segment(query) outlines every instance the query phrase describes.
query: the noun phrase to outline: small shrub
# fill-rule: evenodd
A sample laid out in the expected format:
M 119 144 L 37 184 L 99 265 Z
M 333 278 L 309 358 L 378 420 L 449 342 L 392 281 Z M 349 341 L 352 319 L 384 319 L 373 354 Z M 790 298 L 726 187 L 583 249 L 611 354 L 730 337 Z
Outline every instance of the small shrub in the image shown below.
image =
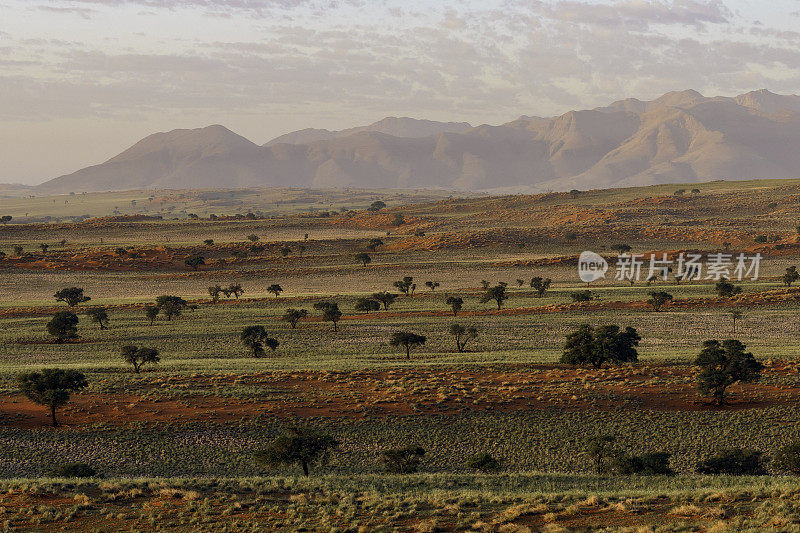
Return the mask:
M 775 455 L 773 463 L 774 468 L 777 470 L 797 475 L 800 474 L 800 441 L 796 441 L 780 449 Z
M 478 470 L 482 472 L 497 472 L 500 468 L 500 461 L 494 458 L 488 453 L 484 452 L 472 457 L 467 463 L 467 467 Z

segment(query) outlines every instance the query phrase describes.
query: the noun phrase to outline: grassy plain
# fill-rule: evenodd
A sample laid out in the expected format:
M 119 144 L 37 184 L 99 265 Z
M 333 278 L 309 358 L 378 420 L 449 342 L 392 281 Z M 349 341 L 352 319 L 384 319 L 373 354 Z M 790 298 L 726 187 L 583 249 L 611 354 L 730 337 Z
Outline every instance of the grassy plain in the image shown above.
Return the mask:
M 797 260 L 800 180 L 701 184 L 701 194 L 674 195 L 677 186 L 492 198 L 458 198 L 432 191 L 226 191 L 140 192 L 0 200 L 0 212 L 16 217 L 0 233 L 0 423 L 1 521 L 20 530 L 54 527 L 264 530 L 464 530 L 504 531 L 648 528 L 669 530 L 786 529 L 797 526 L 797 479 L 773 470 L 761 477 L 697 476 L 694 463 L 724 447 L 750 447 L 769 455 L 800 437 L 800 317 L 800 293 L 778 279 Z M 588 249 L 603 253 L 614 268 L 613 244 L 628 243 L 635 253 L 721 252 L 763 254 L 760 280 L 741 282 L 742 294 L 729 300 L 716 297 L 713 281 L 629 283 L 608 277 L 588 286 L 596 300 L 575 305 L 569 294 L 588 289 L 577 278 L 577 254 Z M 731 386 L 731 405 L 712 408 L 697 393 L 694 360 L 703 339 L 740 338 L 766 367 L 760 383 Z M 558 364 L 565 336 L 582 323 L 634 326 L 642 336 L 638 363 L 595 370 Z M 341 441 L 329 464 L 300 479 L 293 467 L 267 471 L 253 460 L 253 452 L 294 425 L 313 426 Z M 90 384 L 61 413 L 62 428 L 47 428 L 47 412 L 18 393 L 15 378 L 20 371 L 57 367 L 85 371 Z M 584 448 L 585 436 L 612 433 L 627 452 L 669 452 L 675 477 L 596 476 Z M 64 344 L 53 343 L 44 326 L 55 311 L 67 307 L 51 298 L 58 288 L 80 286 L 92 300 L 78 307 L 80 339 Z M 389 475 L 382 473 L 381 452 L 412 444 L 426 449 L 421 474 Z M 402 276 L 412 276 L 418 287 L 385 310 L 367 314 L 354 311 L 355 300 L 392 287 Z M 198 306 L 173 320 L 147 321 L 142 307 L 161 294 L 180 295 Z M 243 327 L 261 324 L 281 343 L 275 352 L 254 359 L 238 339 Z M 121 361 L 120 348 L 128 343 L 159 348 L 162 361 L 137 375 Z M 53 465 L 68 461 L 89 463 L 108 479 L 75 482 L 47 478 Z M 391 333 L 402 330 L 424 334 L 428 341 L 410 355 L 388 344 Z M 488 452 L 503 462 L 501 474 L 479 474 L 464 466 L 478 452 Z M 482 281 L 508 283 L 509 298 L 499 311 L 493 302 L 480 303 Z M 478 337 L 460 354 L 447 328 L 454 323 L 477 327 Z M 207 287 L 238 282 L 246 289 L 241 299 L 210 302 Z M 311 306 L 322 300 L 337 301 L 343 315 L 336 332 Z M 82 312 L 97 304 L 109 307 L 109 329 L 102 330 Z M 652 289 L 668 291 L 675 300 L 657 313 L 646 302 Z M 308 309 L 310 316 L 293 329 L 280 317 L 288 307 Z M 540 298 L 528 285 L 534 275 L 553 279 L 551 289 Z M 464 298 L 464 309 L 454 317 L 444 301 L 449 294 Z M 207 263 L 194 272 L 183 263 L 190 255 L 202 255 Z M 390 206 L 374 214 L 363 209 L 378 198 Z M 743 311 L 734 335 L 730 310 Z M 373 261 L 363 267 L 354 256 L 365 251 Z M 276 282 L 285 289 L 277 298 L 266 290 Z M 84 212 L 100 218 L 68 222 Z M 374 237 L 384 241 L 373 250 L 366 248 Z

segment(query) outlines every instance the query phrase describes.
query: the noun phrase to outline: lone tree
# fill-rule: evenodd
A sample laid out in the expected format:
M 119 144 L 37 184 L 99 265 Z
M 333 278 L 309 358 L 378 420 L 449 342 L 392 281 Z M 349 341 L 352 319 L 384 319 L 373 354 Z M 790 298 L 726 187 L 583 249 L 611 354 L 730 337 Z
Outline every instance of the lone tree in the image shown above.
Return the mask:
M 230 285 L 227 289 L 227 293 L 232 295 L 238 300 L 240 296 L 244 293 L 244 291 L 240 283 L 235 283 Z
M 355 311 L 368 313 L 372 311 L 378 311 L 381 307 L 381 303 L 374 299 L 370 298 L 360 298 L 356 300 L 354 307 Z
M 715 285 L 715 290 L 719 297 L 726 298 L 730 298 L 737 294 L 741 293 L 742 290 L 741 287 L 735 285 L 729 281 L 723 276 Z
M 506 286 L 503 282 L 497 285 L 486 290 L 486 291 L 479 301 L 482 303 L 486 303 L 493 300 L 496 302 L 498 310 L 501 309 L 503 303 L 508 297 L 506 293 Z
M 272 284 L 267 288 L 267 292 L 274 294 L 277 299 L 283 291 L 283 288 L 278 284 Z
M 23 373 L 18 376 L 17 381 L 22 393 L 33 402 L 50 407 L 51 425 L 57 428 L 56 409 L 64 405 L 69 401 L 71 393 L 85 388 L 88 384 L 84 374 L 74 370 L 46 369 L 38 371 Z
M 418 469 L 422 458 L 425 454 L 425 450 L 417 446 L 404 447 L 406 448 L 387 450 L 383 452 L 383 459 L 386 471 L 390 473 L 401 474 L 415 473 Z
M 309 429 L 292 428 L 284 435 L 279 437 L 273 441 L 263 450 L 256 452 L 255 457 L 257 462 L 271 468 L 281 465 L 300 465 L 305 476 L 309 476 L 309 466 L 316 464 L 325 465 L 329 459 L 330 453 L 338 448 L 339 442 L 331 436 L 318 433 Z
M 41 243 L 39 246 L 42 251 L 43 254 L 47 252 L 49 248 L 50 245 L 45 243 Z
M 586 452 L 594 464 L 597 474 L 604 474 L 607 470 L 607 463 L 612 458 L 619 453 L 614 446 L 617 437 L 610 435 L 598 435 L 586 437 Z
M 303 309 L 288 308 L 281 319 L 289 323 L 292 329 L 296 329 L 297 324 L 299 320 L 306 318 L 308 314 L 307 310 Z
M 537 293 L 537 297 L 543 297 L 549 288 L 552 282 L 550 278 L 545 279 L 541 277 L 537 276 L 532 278 L 530 283 L 530 287 L 534 289 Z
M 109 316 L 105 307 L 97 307 L 89 309 L 86 313 L 91 321 L 98 324 L 102 330 L 108 329 Z
M 454 316 L 457 316 L 457 313 L 462 309 L 463 303 L 463 299 L 459 297 L 449 296 L 444 302 L 451 307 Z
M 56 342 L 60 344 L 78 337 L 77 330 L 77 325 L 79 321 L 78 316 L 69 311 L 62 311 L 55 314 L 51 320 L 47 323 L 46 328 L 49 334 L 56 338 Z
M 432 292 L 436 290 L 435 289 L 439 287 L 441 285 L 437 282 L 429 281 L 426 281 L 425 284 Z
M 660 311 L 661 307 L 667 303 L 673 300 L 673 296 L 665 291 L 649 291 L 650 299 L 646 302 L 651 305 L 656 312 Z
M 424 335 L 419 335 L 415 333 L 402 331 L 392 333 L 389 342 L 389 344 L 394 347 L 402 346 L 406 350 L 407 359 L 410 359 L 410 352 L 413 347 L 419 346 L 425 344 L 427 339 Z
M 0 216 L 0 223 L 2 223 L 4 225 L 11 221 L 14 218 L 10 215 L 2 215 L 4 216 Z
M 133 366 L 135 373 L 140 373 L 142 367 L 146 364 L 157 364 L 160 360 L 158 349 L 143 347 L 139 347 L 131 345 L 127 345 L 122 347 L 121 351 L 123 360 L 127 363 Z
M 742 310 L 737 309 L 733 309 L 729 311 L 729 313 L 732 319 L 733 325 L 733 332 L 735 335 L 736 331 L 736 321 L 741 318 L 742 318 L 743 314 Z
M 413 283 L 413 277 L 409 276 L 405 276 L 402 280 L 396 281 L 392 285 L 399 290 L 404 294 L 409 295 L 410 290 Z
M 730 385 L 737 382 L 744 383 L 754 382 L 759 380 L 763 365 L 755 359 L 752 353 L 745 351 L 746 346 L 738 340 L 728 339 L 721 343 L 716 340 L 710 340 L 704 341 L 702 350 L 696 359 L 695 364 L 701 367 L 701 372 L 698 378 L 698 387 L 701 394 L 712 399 L 712 404 L 721 405 L 725 404 L 725 392 Z
M 74 287 L 68 287 L 60 290 L 54 294 L 55 301 L 64 301 L 69 307 L 74 307 L 81 303 L 91 300 L 91 298 L 84 295 L 84 291 L 82 288 Z
M 314 304 L 314 309 L 322 311 L 322 316 L 323 320 L 332 322 L 334 327 L 334 331 L 338 331 L 338 322 L 341 318 L 342 314 L 336 302 L 318 302 Z
M 223 288 L 219 285 L 218 285 L 208 287 L 208 292 L 211 299 L 213 303 L 218 302 L 220 298 L 223 293 Z
M 791 266 L 786 269 L 785 273 L 782 277 L 782 281 L 787 287 L 791 286 L 793 282 L 800 280 L 800 274 L 797 270 L 797 266 Z
M 386 206 L 385 202 L 378 200 L 379 201 L 375 201 L 369 206 L 368 211 L 375 212 L 379 211 L 385 208 L 386 208 Z
M 254 234 L 251 234 L 247 236 L 247 239 L 251 241 L 252 242 L 257 242 L 259 241 L 259 237 L 258 236 Z
M 209 246 L 213 246 L 214 244 L 214 240 L 212 239 L 206 239 L 203 241 L 205 245 Z
M 591 364 L 594 368 L 601 368 L 604 362 L 620 363 L 638 361 L 637 347 L 641 338 L 633 327 L 627 327 L 621 332 L 619 326 L 611 325 L 594 328 L 590 325 L 584 323 L 575 331 L 567 336 L 561 359 L 562 363 L 573 365 Z
M 147 305 L 145 308 L 145 315 L 149 319 L 151 327 L 152 326 L 159 313 L 159 307 L 151 305 Z
M 372 294 L 371 298 L 379 302 L 384 305 L 384 310 L 388 310 L 389 306 L 394 303 L 398 296 L 398 295 L 384 291 L 385 292 L 378 292 Z
M 355 256 L 355 260 L 360 263 L 365 267 L 372 261 L 371 257 L 366 253 L 360 253 Z
M 476 327 L 470 327 L 466 328 L 459 324 L 452 324 L 449 328 L 449 333 L 455 337 L 457 350 L 459 353 L 463 353 L 466 345 L 469 341 L 477 338 L 478 334 Z
M 277 340 L 270 337 L 264 326 L 258 325 L 252 325 L 244 328 L 241 334 L 241 340 L 253 353 L 254 357 L 262 357 L 265 353 L 264 346 L 268 347 L 274 352 L 277 348 L 279 344 Z
M 182 298 L 175 296 L 163 295 L 156 298 L 156 305 L 162 314 L 164 314 L 168 321 L 171 321 L 173 317 L 180 316 L 184 308 L 188 307 L 188 303 Z
M 285 246 L 280 249 L 281 256 L 284 257 L 288 257 L 288 255 L 290 255 L 292 251 L 290 247 L 286 246 Z
M 367 246 L 367 249 L 374 252 L 378 247 L 383 245 L 385 243 L 379 238 L 374 238 L 369 241 L 369 242 Z

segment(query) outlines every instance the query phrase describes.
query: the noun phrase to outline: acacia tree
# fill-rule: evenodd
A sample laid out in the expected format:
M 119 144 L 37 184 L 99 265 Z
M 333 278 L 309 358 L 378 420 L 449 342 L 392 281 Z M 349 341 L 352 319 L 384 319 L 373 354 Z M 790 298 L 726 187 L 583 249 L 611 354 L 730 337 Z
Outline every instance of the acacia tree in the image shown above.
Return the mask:
M 463 353 L 466 345 L 470 340 L 477 338 L 478 334 L 477 329 L 473 327 L 466 328 L 459 324 L 452 324 L 449 328 L 449 333 L 455 337 L 457 350 L 459 353 Z
M 165 315 L 170 322 L 173 318 L 181 315 L 184 308 L 188 307 L 188 303 L 182 298 L 175 296 L 163 295 L 156 298 L 156 304 L 161 313 Z
M 189 257 L 185 259 L 185 264 L 189 267 L 196 271 L 198 270 L 200 266 L 205 265 L 205 258 L 199 255 L 195 255 Z
M 158 306 L 148 305 L 144 307 L 145 311 L 145 315 L 150 322 L 151 327 L 160 312 Z
M 595 466 L 597 474 L 604 474 L 607 470 L 607 464 L 608 460 L 614 457 L 619 452 L 613 447 L 617 437 L 610 435 L 598 435 L 586 437 L 586 451 Z
M 368 298 L 360 298 L 356 300 L 354 307 L 355 311 L 368 313 L 372 311 L 378 311 L 381 307 L 381 303 L 374 299 Z
M 393 286 L 406 295 L 409 295 L 409 293 L 413 284 L 413 277 L 409 276 L 405 276 L 402 280 L 394 281 Z
M 73 370 L 45 369 L 40 372 L 38 371 L 23 373 L 18 376 L 17 381 L 21 391 L 26 397 L 35 403 L 49 407 L 51 418 L 51 425 L 57 428 L 56 409 L 66 404 L 69 400 L 72 392 L 78 391 L 86 387 L 88 383 L 84 375 L 80 372 Z
M 283 290 L 282 287 L 278 284 L 272 284 L 267 288 L 267 292 L 274 294 L 277 299 Z
M 91 298 L 84 295 L 84 291 L 83 288 L 73 287 L 69 287 L 60 290 L 54 294 L 55 301 L 63 301 L 70 307 L 74 307 L 81 303 L 91 300 Z
M 235 283 L 230 285 L 227 289 L 227 293 L 232 295 L 238 300 L 240 296 L 244 293 L 244 291 L 240 283 Z
M 426 281 L 425 284 L 432 292 L 437 288 L 441 285 L 437 282 L 430 281 Z
M 213 303 L 218 302 L 223 292 L 223 288 L 219 285 L 217 285 L 208 287 L 208 292 L 211 299 Z
M 410 359 L 410 352 L 413 347 L 422 345 L 426 343 L 426 337 L 412 332 L 403 331 L 393 332 L 388 343 L 394 347 L 402 346 L 406 352 L 407 359 Z
M 374 252 L 377 248 L 378 247 L 384 244 L 382 240 L 378 238 L 374 238 L 370 240 L 368 246 L 367 244 L 367 249 Z
M 702 350 L 696 359 L 695 364 L 701 367 L 701 372 L 698 378 L 698 387 L 701 394 L 712 399 L 712 404 L 721 405 L 725 404 L 725 392 L 730 385 L 737 382 L 744 383 L 754 382 L 759 380 L 763 365 L 755 359 L 752 353 L 745 351 L 746 346 L 738 340 L 728 339 L 721 343 L 716 340 L 710 340 L 704 341 Z
M 551 284 L 551 279 L 549 278 L 545 279 L 538 276 L 531 279 L 530 285 L 537 293 L 537 297 L 543 297 L 549 288 Z
M 493 300 L 496 302 L 498 310 L 501 309 L 503 303 L 508 297 L 506 293 L 506 287 L 507 287 L 505 283 L 500 283 L 493 287 L 488 288 L 480 300 L 481 303 L 486 303 Z
M 661 307 L 667 303 L 673 300 L 673 296 L 665 291 L 649 291 L 650 298 L 647 303 L 651 305 L 656 312 L 660 311 Z
M 300 320 L 305 318 L 309 315 L 306 309 L 300 309 L 288 308 L 281 319 L 289 323 L 292 329 L 296 329 L 297 323 Z
M 79 321 L 78 316 L 69 311 L 62 311 L 55 314 L 51 320 L 47 323 L 46 328 L 49 334 L 56 338 L 56 342 L 60 344 L 78 337 L 77 330 L 77 325 Z
M 723 276 L 715 285 L 715 290 L 719 297 L 726 298 L 730 298 L 735 295 L 741 293 L 742 290 L 741 287 L 735 285 L 729 281 Z
M 254 358 L 263 356 L 265 352 L 264 347 L 266 346 L 270 348 L 274 351 L 277 347 L 279 343 L 275 339 L 270 337 L 264 326 L 260 325 L 253 325 L 244 328 L 240 336 L 241 340 L 253 353 Z
M 385 292 L 378 292 L 372 294 L 371 298 L 383 304 L 385 310 L 388 310 L 388 307 L 397 300 L 398 295 L 384 291 Z
M 146 364 L 157 364 L 160 360 L 159 352 L 156 348 L 139 347 L 131 345 L 122 346 L 121 352 L 123 360 L 127 363 L 133 366 L 135 373 L 140 373 L 142 367 Z
M 109 316 L 105 307 L 95 307 L 95 308 L 88 309 L 86 313 L 89 317 L 91 321 L 98 324 L 102 330 L 108 329 Z
M 782 281 L 787 287 L 791 286 L 793 282 L 800 280 L 800 274 L 797 270 L 797 266 L 791 266 L 786 269 L 786 271 L 782 277 Z
M 733 332 L 735 335 L 736 331 L 736 321 L 742 317 L 743 315 L 742 311 L 737 309 L 733 309 L 729 311 L 729 313 L 733 322 Z
M 453 312 L 453 316 L 457 316 L 457 313 L 462 309 L 463 303 L 463 299 L 459 297 L 449 296 L 445 299 L 446 304 L 450 306 Z
M 313 305 L 314 309 L 322 311 L 322 316 L 323 320 L 332 322 L 334 327 L 334 331 L 338 331 L 338 322 L 341 318 L 342 314 L 336 302 L 318 302 Z
M 330 453 L 338 448 L 339 442 L 331 436 L 318 433 L 309 429 L 292 428 L 284 435 L 279 437 L 273 441 L 263 450 L 256 452 L 255 459 L 260 463 L 270 468 L 282 465 L 300 465 L 305 476 L 309 476 L 309 466 L 316 464 L 325 465 L 329 458 Z
M 421 462 L 422 458 L 425 454 L 425 450 L 418 446 L 409 446 L 404 448 L 387 450 L 383 452 L 383 459 L 386 471 L 390 473 L 401 474 L 413 473 L 417 471 Z
M 620 363 L 625 362 L 634 362 L 638 360 L 637 347 L 641 338 L 633 327 L 627 327 L 621 332 L 619 326 L 611 325 L 594 328 L 587 324 L 583 324 L 575 331 L 567 336 L 561 359 L 562 363 L 574 365 L 590 364 L 596 368 L 600 368 L 606 362 Z
M 360 253 L 355 256 L 356 261 L 361 263 L 365 268 L 372 260 L 368 253 Z

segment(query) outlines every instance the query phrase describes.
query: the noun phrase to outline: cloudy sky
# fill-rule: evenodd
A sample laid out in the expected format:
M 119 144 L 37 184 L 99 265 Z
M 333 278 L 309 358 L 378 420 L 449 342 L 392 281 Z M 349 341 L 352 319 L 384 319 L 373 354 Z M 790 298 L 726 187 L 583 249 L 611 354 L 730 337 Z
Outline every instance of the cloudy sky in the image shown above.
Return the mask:
M 260 144 L 284 132 L 309 127 L 337 129 L 369 123 L 389 115 L 498 124 L 525 114 L 548 116 L 576 108 L 590 108 L 631 96 L 646 100 L 671 90 L 694 88 L 707 95 L 733 95 L 759 88 L 785 93 L 800 93 L 800 7 L 799 0 L 82 0 L 0 0 L 0 182 L 36 183 L 109 158 L 151 132 L 220 123 Z

